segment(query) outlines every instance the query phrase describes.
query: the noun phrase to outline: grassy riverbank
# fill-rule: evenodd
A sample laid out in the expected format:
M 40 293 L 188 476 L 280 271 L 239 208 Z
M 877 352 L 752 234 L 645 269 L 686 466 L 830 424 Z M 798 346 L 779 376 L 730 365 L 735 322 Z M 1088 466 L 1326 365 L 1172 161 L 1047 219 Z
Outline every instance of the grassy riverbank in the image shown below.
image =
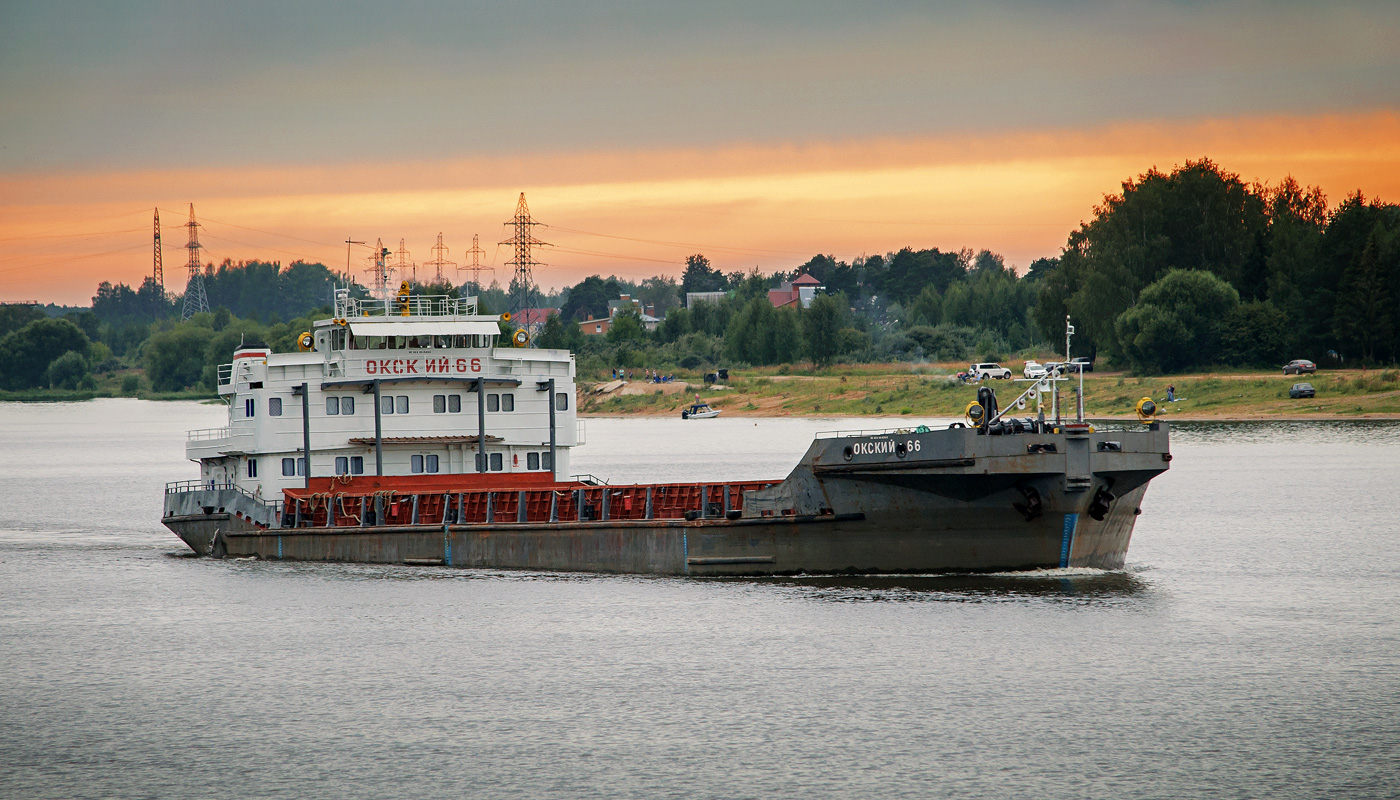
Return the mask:
M 696 393 L 727 416 L 961 416 L 966 403 L 975 398 L 975 387 L 960 385 L 953 376 L 961 365 L 926 365 L 889 364 L 857 366 L 781 375 L 776 369 L 756 369 L 733 375 L 726 388 L 664 387 L 637 383 L 607 395 L 589 394 L 585 383 L 579 410 L 587 414 L 679 415 L 681 409 L 693 402 Z M 1144 395 L 1164 401 L 1168 386 L 1174 386 L 1179 402 L 1163 405 L 1162 418 L 1187 420 L 1208 419 L 1400 418 L 1400 373 L 1395 370 L 1336 370 L 1303 377 L 1241 370 L 1156 377 L 1134 377 L 1115 372 L 1087 374 L 1084 381 L 1087 411 L 1093 417 L 1132 417 L 1134 404 Z M 1012 401 L 1028 384 L 990 380 L 1003 404 Z M 1309 382 L 1318 390 L 1316 399 L 1290 400 L 1288 390 L 1296 382 Z
M 203 390 L 189 390 L 173 392 L 157 392 L 152 389 L 142 370 L 128 369 L 94 375 L 90 387 L 78 389 L 61 389 L 37 388 L 14 391 L 0 390 L 0 402 L 74 402 L 102 398 L 127 397 L 150 400 L 208 400 L 218 398 L 215 393 Z

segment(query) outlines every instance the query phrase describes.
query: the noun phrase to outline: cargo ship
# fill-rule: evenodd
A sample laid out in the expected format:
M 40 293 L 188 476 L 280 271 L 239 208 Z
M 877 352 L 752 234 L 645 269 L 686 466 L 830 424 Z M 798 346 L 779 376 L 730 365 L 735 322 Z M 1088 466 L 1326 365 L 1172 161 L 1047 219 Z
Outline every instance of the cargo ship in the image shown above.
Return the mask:
M 1168 425 L 1153 419 L 1151 402 L 1139 403 L 1140 427 L 1099 431 L 1084 420 L 1081 382 L 1076 414 L 1063 414 L 1060 375 L 1033 381 L 1002 409 L 992 388 L 980 387 L 963 420 L 949 425 L 819 434 L 787 476 L 765 481 L 613 484 L 591 475 L 570 475 L 570 450 L 586 442 L 575 401 L 575 363 L 570 351 L 529 347 L 528 331 L 503 329 L 501 317 L 479 313 L 476 298 L 408 295 L 406 288 L 396 297 L 366 300 L 338 290 L 333 314 L 299 337 L 297 352 L 276 353 L 261 344 L 245 344 L 217 371 L 218 390 L 230 412 L 226 427 L 188 432 L 186 453 L 199 467 L 199 478 L 166 484 L 163 523 L 200 556 L 695 576 L 716 575 L 972 572 L 1082 567 L 1121 569 L 1147 485 L 1170 461 Z M 1011 417 L 1033 405 L 1035 416 Z

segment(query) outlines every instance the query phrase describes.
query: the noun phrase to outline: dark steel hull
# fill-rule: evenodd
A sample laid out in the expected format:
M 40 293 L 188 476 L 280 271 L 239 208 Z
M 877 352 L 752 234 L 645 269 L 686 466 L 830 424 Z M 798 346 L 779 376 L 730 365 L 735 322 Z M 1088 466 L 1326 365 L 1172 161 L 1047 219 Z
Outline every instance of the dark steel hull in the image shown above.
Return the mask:
M 1140 431 L 980 436 L 969 429 L 818 439 L 787 479 L 767 489 L 744 493 L 743 511 L 734 518 L 602 520 L 348 527 L 264 527 L 256 513 L 174 513 L 168 500 L 165 524 L 200 555 L 290 560 L 437 565 L 482 568 L 680 575 L 755 575 L 817 573 L 979 572 L 1084 567 L 1122 569 L 1149 479 L 1168 468 L 1166 425 Z

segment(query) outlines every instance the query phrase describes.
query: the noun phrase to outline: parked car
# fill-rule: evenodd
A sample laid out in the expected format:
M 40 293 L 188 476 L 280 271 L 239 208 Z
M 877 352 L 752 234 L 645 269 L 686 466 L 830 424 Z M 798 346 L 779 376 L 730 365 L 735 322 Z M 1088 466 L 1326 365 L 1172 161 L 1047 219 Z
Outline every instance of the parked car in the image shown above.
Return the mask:
M 1038 379 L 1046 377 L 1048 373 L 1046 367 L 1033 360 L 1028 360 L 1023 367 L 1023 377 L 1030 379 Z
M 1307 398 L 1314 398 L 1316 393 L 1314 387 L 1308 383 L 1297 383 L 1292 386 L 1289 391 L 1289 396 L 1292 399 Z
M 1048 375 L 1058 376 L 1065 371 L 1063 362 L 1045 362 L 1043 365 Z
M 1012 375 L 1011 370 L 996 363 L 981 363 L 979 364 L 971 364 L 969 369 L 972 374 L 983 380 L 991 378 L 1002 379 L 1010 379 Z
M 1094 364 L 1093 359 L 1086 357 L 1075 357 L 1068 363 L 1067 368 L 1069 372 L 1094 372 Z
M 1300 375 L 1304 373 L 1315 373 L 1317 370 L 1315 363 L 1305 359 L 1297 359 L 1290 362 L 1283 367 L 1283 374 L 1287 375 L 1291 374 Z

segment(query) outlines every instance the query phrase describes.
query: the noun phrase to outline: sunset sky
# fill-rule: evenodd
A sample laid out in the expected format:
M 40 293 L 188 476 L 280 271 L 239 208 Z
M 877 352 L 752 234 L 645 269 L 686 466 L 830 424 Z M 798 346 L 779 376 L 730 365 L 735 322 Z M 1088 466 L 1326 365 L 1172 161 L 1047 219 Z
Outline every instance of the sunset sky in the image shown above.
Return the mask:
M 476 233 L 503 282 L 505 222 L 523 190 L 548 242 L 536 279 L 545 286 L 567 286 L 594 272 L 630 277 L 679 273 L 685 255 L 701 251 L 723 269 L 790 269 L 819 251 L 847 259 L 902 247 L 990 248 L 1018 267 L 1059 251 L 1070 231 L 1129 176 L 1207 156 L 1247 180 L 1276 182 L 1286 175 L 1321 186 L 1333 203 L 1352 191 L 1400 201 L 1400 3 L 1390 2 L 958 3 L 914 2 L 608 2 L 190 3 L 0 2 L 0 299 L 87 304 L 101 279 L 138 284 L 151 270 L 151 213 L 161 208 L 167 289 L 183 292 L 187 205 L 194 202 L 208 259 L 310 260 L 345 269 L 348 238 L 406 246 L 421 264 L 440 231 L 457 263 Z M 353 248 L 349 267 L 362 275 L 368 248 Z

